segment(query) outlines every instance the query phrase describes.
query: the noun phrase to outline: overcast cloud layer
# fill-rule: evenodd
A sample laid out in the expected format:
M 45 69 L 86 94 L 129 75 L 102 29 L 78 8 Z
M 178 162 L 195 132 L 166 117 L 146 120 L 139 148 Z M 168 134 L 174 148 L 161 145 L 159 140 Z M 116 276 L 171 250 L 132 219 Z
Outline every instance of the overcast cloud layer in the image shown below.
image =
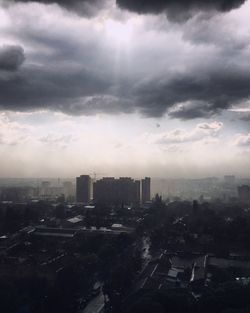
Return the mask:
M 127 113 L 137 111 L 146 116 L 161 116 L 167 113 L 171 118 L 190 119 L 200 117 L 209 117 L 248 99 L 250 92 L 250 70 L 247 66 L 250 54 L 249 48 L 250 28 L 244 21 L 244 12 L 250 8 L 249 2 L 237 10 L 228 11 L 241 6 L 245 1 L 132 1 L 118 0 L 119 7 L 142 13 L 172 12 L 172 7 L 179 13 L 195 9 L 195 15 L 184 24 L 172 24 L 162 15 L 148 16 L 138 16 L 118 8 L 113 1 L 60 1 L 60 6 L 46 4 L 56 2 L 44 0 L 42 5 L 27 1 L 13 1 L 7 6 L 3 4 L 1 12 L 2 18 L 0 56 L 0 108 L 6 110 L 38 110 L 42 108 L 60 111 L 70 114 Z M 94 8 L 96 14 L 86 17 L 81 17 L 70 14 L 66 9 L 88 6 Z M 212 9 L 218 10 L 208 16 L 204 14 Z M 237 24 L 237 36 L 232 32 Z
M 3 169 L 0 176 L 78 175 L 82 171 L 87 172 L 99 171 L 107 175 L 160 176 L 165 174 L 172 176 L 214 175 L 232 172 L 245 176 L 250 165 L 250 66 L 250 0 L 168 1 L 91 0 L 56 1 L 0 0 L 0 161 Z
M 170 19 L 177 21 L 184 21 L 190 18 L 196 13 L 200 11 L 213 11 L 226 12 L 236 8 L 242 5 L 246 0 L 153 0 L 117 0 L 118 5 L 123 8 L 142 14 L 151 13 L 155 14 L 165 12 Z
M 15 2 L 18 3 L 22 3 L 34 2 L 46 4 L 57 4 L 63 7 L 68 10 L 72 11 L 80 15 L 86 16 L 90 17 L 96 15 L 101 9 L 105 8 L 106 5 L 109 0 L 39 0 L 35 1 L 31 0 L 4 0 L 5 5 L 7 5 Z
M 239 7 L 246 1 L 244 0 L 152 0 L 116 0 L 117 4 L 123 9 L 127 9 L 134 12 L 142 14 L 149 13 L 158 14 L 163 12 L 167 14 L 168 18 L 178 21 L 182 21 L 189 18 L 199 11 L 213 11 L 226 12 Z M 79 14 L 87 15 L 96 15 L 94 14 L 112 2 L 108 0 L 59 0 L 37 0 L 36 2 L 47 4 L 51 4 L 55 3 L 66 8 L 66 9 L 74 11 Z M 9 0 L 13 2 L 33 2 L 30 0 Z

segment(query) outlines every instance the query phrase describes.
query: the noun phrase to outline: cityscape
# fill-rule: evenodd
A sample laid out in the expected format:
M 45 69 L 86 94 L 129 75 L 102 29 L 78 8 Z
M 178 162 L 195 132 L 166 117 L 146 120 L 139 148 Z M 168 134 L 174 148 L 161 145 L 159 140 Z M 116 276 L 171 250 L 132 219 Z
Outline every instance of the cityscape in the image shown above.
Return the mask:
M 250 0 L 0 0 L 0 313 L 250 313 Z
M 44 200 L 49 201 L 58 201 L 58 199 L 72 203 L 81 203 L 85 204 L 96 203 L 111 204 L 138 205 L 148 203 L 157 193 L 165 200 L 171 201 L 176 200 L 190 200 L 197 199 L 201 201 L 222 201 L 226 202 L 235 201 L 247 201 L 250 182 L 250 178 L 239 178 L 234 175 L 225 175 L 221 178 L 215 177 L 209 177 L 196 179 L 178 178 L 168 178 L 146 177 L 142 179 L 138 178 L 124 177 L 107 177 L 97 178 L 95 172 L 94 175 L 81 175 L 76 178 L 56 178 L 50 179 L 34 178 L 30 179 L 0 178 L 0 201 L 9 203 Z
M 1 308 L 7 312 L 164 312 L 164 305 L 180 312 L 220 312 L 221 308 L 228 307 L 237 310 L 248 305 L 249 301 L 250 261 L 250 179 L 240 179 L 232 175 L 226 175 L 222 178 L 217 178 L 165 180 L 147 177 L 140 179 L 134 179 L 130 177 L 99 177 L 86 174 L 72 179 L 2 179 L 0 189 L 0 237 L 1 257 L 0 270 L 1 292 L 5 291 L 5 298 L 1 298 Z M 196 198 L 184 197 L 190 189 L 200 196 Z M 218 303 L 222 298 L 224 303 L 218 309 Z

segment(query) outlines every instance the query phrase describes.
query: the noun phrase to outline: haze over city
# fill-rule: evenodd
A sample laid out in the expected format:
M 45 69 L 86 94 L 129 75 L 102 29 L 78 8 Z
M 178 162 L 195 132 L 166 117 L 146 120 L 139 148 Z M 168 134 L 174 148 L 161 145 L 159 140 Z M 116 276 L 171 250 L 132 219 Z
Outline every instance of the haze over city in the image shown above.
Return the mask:
M 124 0 L 88 1 L 14 1 L 0 1 L 0 147 L 1 177 L 74 177 L 82 173 L 99 172 L 106 176 L 117 176 L 126 175 L 136 177 L 150 176 L 159 177 L 184 177 L 221 176 L 230 173 L 247 178 L 250 165 L 250 142 L 249 55 L 250 26 L 249 21 L 250 1 L 150 1 L 140 2 Z
M 250 22 L 250 0 L 0 0 L 0 313 L 250 313 Z

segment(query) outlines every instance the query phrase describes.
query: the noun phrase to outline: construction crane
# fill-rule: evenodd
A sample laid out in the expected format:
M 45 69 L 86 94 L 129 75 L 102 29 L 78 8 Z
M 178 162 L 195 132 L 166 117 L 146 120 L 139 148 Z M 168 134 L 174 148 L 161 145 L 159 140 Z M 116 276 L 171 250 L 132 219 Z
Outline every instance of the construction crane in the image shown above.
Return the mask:
M 92 172 L 94 173 L 90 173 L 90 174 L 94 180 L 95 182 L 97 177 L 98 176 L 106 175 L 106 173 L 100 173 Z

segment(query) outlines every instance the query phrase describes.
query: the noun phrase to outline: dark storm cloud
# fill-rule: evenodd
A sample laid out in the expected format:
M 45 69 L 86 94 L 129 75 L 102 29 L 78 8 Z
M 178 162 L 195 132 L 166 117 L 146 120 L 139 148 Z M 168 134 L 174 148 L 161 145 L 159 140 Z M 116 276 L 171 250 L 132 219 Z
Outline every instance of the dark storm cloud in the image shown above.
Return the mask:
M 6 1 L 6 3 L 10 2 L 23 3 L 34 2 L 46 4 L 57 4 L 62 7 L 66 8 L 68 10 L 73 11 L 78 14 L 89 16 L 95 15 L 98 10 L 104 7 L 105 7 L 107 0 L 12 0 L 10 1 Z
M 211 70 L 204 73 L 201 71 L 188 74 L 180 74 L 165 81 L 162 79 L 149 81 L 141 86 L 134 90 L 136 101 L 145 115 L 152 116 L 161 116 L 167 111 L 170 116 L 183 119 L 189 119 L 201 117 L 208 117 L 223 110 L 228 108 L 233 104 L 239 101 L 249 98 L 250 94 L 250 72 L 238 67 L 230 69 L 225 69 Z
M 193 101 L 188 101 L 175 105 L 171 108 L 168 110 L 168 114 L 170 117 L 182 119 L 184 120 L 205 117 L 209 117 L 218 112 L 219 110 L 213 103 L 209 103 L 201 101 L 197 101 L 195 100 Z
M 27 64 L 16 71 L 21 62 L 13 61 L 9 55 L 15 50 L 25 53 L 22 48 L 13 46 L 4 48 L 4 57 L 0 58 L 0 89 L 0 110 L 25 111 L 31 111 L 41 109 L 46 109 L 60 111 L 72 115 L 91 115 L 105 112 L 109 114 L 113 114 L 123 112 L 130 113 L 133 109 L 133 105 L 119 94 L 118 98 L 109 91 L 114 87 L 112 79 L 108 73 L 96 70 L 92 68 L 87 68 L 81 64 L 67 64 L 64 62 L 57 62 L 53 58 L 54 64 L 42 65 Z M 14 64 L 11 66 L 10 58 Z M 5 52 L 10 50 L 9 54 Z M 1 74 L 1 68 L 4 69 Z
M 0 72 L 1 70 L 8 71 L 15 71 L 21 66 L 25 59 L 24 52 L 23 48 L 19 46 L 3 45 L 5 46 L 0 47 Z
M 226 109 L 250 97 L 250 71 L 246 65 L 249 58 L 245 48 L 243 52 L 234 49 L 228 54 L 227 45 L 222 44 L 219 51 L 213 47 L 186 46 L 186 42 L 167 41 L 170 37 L 159 37 L 151 38 L 149 46 L 147 34 L 142 32 L 141 43 L 136 44 L 131 51 L 130 67 L 124 60 L 124 54 L 119 50 L 120 62 L 114 62 L 116 52 L 110 38 L 103 32 L 95 31 L 91 19 L 79 19 L 75 16 L 70 16 L 71 25 L 68 20 L 65 27 L 62 21 L 65 16 L 57 7 L 52 7 L 55 13 L 59 12 L 59 28 L 50 26 L 58 23 L 45 25 L 43 20 L 36 22 L 31 15 L 25 14 L 18 9 L 18 14 L 24 14 L 23 19 L 10 29 L 8 34 L 19 40 L 27 47 L 26 62 L 22 65 L 24 58 L 24 50 L 20 47 L 7 48 L 13 53 L 4 53 L 2 59 L 0 54 L 0 109 L 18 111 L 46 109 L 53 111 L 59 111 L 73 115 L 81 114 L 88 115 L 99 113 L 114 114 L 138 111 L 145 116 L 158 117 L 167 113 L 170 117 L 182 119 L 191 119 L 203 117 L 209 117 Z M 39 7 L 42 13 L 48 7 Z M 27 7 L 21 6 L 24 12 L 28 11 Z M 179 29 L 182 25 L 174 25 Z M 192 35 L 187 41 L 192 41 Z M 190 25 L 186 25 L 187 32 Z
M 103 94 L 108 87 L 109 86 L 105 78 L 100 75 L 85 68 L 77 69 L 71 69 L 59 68 L 55 65 L 54 67 L 46 68 L 35 66 L 26 67 L 16 73 L 11 73 L 6 76 L 0 77 L 0 108 L 4 109 L 21 111 L 30 110 L 34 110 L 44 108 L 61 111 L 73 114 L 81 113 L 80 109 L 76 110 L 73 105 L 82 97 L 90 97 L 90 96 Z M 81 111 L 85 111 L 83 107 Z
M 246 122 L 250 122 L 250 113 L 246 114 L 245 114 L 240 117 L 241 120 Z
M 210 11 L 215 10 L 220 12 L 224 12 L 229 11 L 242 5 L 246 0 L 117 0 L 117 4 L 122 8 L 142 14 L 151 13 L 156 14 L 164 12 L 167 14 L 170 19 L 179 20 L 185 20 L 192 16 L 193 11 Z
M 238 53 L 243 52 L 248 49 L 250 37 L 250 32 L 235 32 L 235 24 L 228 19 L 226 15 L 223 17 L 219 16 L 207 17 L 203 14 L 196 16 L 193 20 L 189 21 L 188 26 L 184 29 L 183 34 L 183 39 L 190 42 L 191 44 L 200 45 L 206 45 L 215 46 L 223 51 L 221 52 L 228 57 L 234 57 Z M 243 21 L 238 21 L 238 29 L 242 25 Z
M 59 111 L 74 115 L 81 114 L 89 115 L 99 113 L 116 114 L 122 112 L 129 113 L 136 109 L 146 116 L 158 117 L 168 113 L 171 117 L 183 119 L 191 119 L 201 117 L 208 117 L 230 107 L 233 104 L 246 99 L 250 96 L 250 72 L 236 68 L 229 70 L 212 70 L 205 75 L 200 72 L 181 75 L 166 79 L 156 79 L 141 83 L 125 80 L 115 84 L 111 76 L 83 68 L 79 69 L 60 68 L 56 66 L 48 68 L 30 67 L 25 66 L 17 72 L 10 72 L 8 79 L 0 77 L 0 108 L 4 109 L 21 111 L 26 110 L 35 110 L 43 108 Z

